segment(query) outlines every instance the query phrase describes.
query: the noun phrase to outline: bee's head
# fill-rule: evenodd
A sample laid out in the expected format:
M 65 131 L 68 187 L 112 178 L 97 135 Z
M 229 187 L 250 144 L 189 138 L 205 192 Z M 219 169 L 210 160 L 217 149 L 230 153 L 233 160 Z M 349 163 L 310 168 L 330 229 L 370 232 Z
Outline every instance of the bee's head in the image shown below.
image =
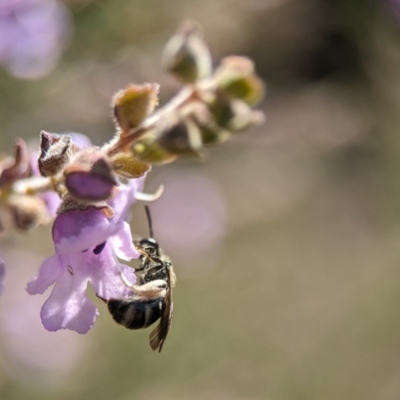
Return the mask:
M 158 243 L 154 238 L 150 237 L 151 238 L 144 238 L 139 241 L 139 245 L 151 254 L 155 254 L 159 255 L 159 247 Z

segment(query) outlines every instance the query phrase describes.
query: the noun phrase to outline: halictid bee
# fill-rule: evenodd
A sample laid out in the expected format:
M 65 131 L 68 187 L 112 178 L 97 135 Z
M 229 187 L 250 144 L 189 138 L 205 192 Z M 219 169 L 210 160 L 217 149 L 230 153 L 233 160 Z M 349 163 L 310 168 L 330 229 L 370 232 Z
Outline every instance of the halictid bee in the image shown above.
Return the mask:
M 140 259 L 141 263 L 135 272 L 142 272 L 138 279 L 138 285 L 132 285 L 121 275 L 124 284 L 132 288 L 135 295 L 123 298 L 112 298 L 107 300 L 103 299 L 107 304 L 110 312 L 116 322 L 129 329 L 139 329 L 146 328 L 161 319 L 158 325 L 149 335 L 151 349 L 161 351 L 169 330 L 171 323 L 173 309 L 172 292 L 176 279 L 171 262 L 168 256 L 164 254 L 157 242 L 153 237 L 153 233 L 151 217 L 147 204 L 145 207 L 149 226 L 150 234 L 150 238 L 144 238 L 134 243 L 141 254 Z

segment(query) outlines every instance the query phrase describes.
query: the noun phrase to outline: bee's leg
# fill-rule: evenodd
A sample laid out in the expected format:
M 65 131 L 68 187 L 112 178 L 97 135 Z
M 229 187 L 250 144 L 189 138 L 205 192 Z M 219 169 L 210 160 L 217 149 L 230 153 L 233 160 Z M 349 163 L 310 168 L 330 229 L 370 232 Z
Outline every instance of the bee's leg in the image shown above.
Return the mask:
M 100 296 L 96 293 L 96 296 L 104 302 L 107 303 L 108 300 Z
M 167 288 L 167 281 L 160 279 L 149 282 L 142 285 L 133 284 L 128 280 L 123 271 L 119 265 L 119 273 L 122 281 L 125 286 L 133 290 L 135 294 L 140 296 L 145 295 L 154 297 L 155 295 L 160 296 Z
M 155 269 L 159 269 L 163 267 L 164 266 L 164 262 L 158 258 L 156 259 L 151 259 L 152 261 L 151 265 L 150 263 L 144 266 L 144 268 L 148 271 L 154 270 Z
M 137 242 L 134 242 L 135 249 L 141 254 L 140 258 L 142 259 L 142 263 L 145 264 L 149 262 L 149 261 L 153 262 L 157 262 L 155 261 L 160 258 L 158 254 L 154 255 L 149 253 L 149 251 L 145 250 L 146 249 Z M 141 269 L 137 269 L 135 270 L 139 270 L 143 269 L 143 266 L 139 268 Z
M 140 267 L 136 268 L 135 267 L 135 272 L 142 271 L 146 268 L 146 264 L 144 262 Z
M 148 258 L 149 256 L 147 251 L 139 244 L 134 242 L 134 246 L 137 251 L 141 254 L 141 256 Z
M 155 297 L 160 297 L 164 296 L 168 287 L 167 283 L 165 280 L 159 279 L 157 280 L 151 281 L 139 286 L 135 285 L 133 289 L 136 295 L 140 297 L 152 298 Z

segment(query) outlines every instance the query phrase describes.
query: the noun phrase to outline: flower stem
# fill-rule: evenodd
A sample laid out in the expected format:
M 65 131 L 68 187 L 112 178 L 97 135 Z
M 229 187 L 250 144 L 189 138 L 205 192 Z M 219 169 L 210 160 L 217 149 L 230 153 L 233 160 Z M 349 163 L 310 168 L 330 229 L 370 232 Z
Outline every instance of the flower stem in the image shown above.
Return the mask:
M 192 85 L 184 88 L 173 98 L 165 105 L 148 118 L 138 127 L 134 128 L 129 132 L 125 132 L 103 148 L 108 156 L 112 156 L 125 149 L 156 126 L 162 119 L 175 112 L 189 103 L 199 98 L 198 88 L 194 85 Z

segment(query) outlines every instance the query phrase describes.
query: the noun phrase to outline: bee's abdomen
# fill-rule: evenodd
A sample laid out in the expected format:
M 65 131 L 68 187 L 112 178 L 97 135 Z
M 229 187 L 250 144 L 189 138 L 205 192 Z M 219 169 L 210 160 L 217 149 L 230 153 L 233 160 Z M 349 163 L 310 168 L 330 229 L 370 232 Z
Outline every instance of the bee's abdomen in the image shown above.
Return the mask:
M 114 319 L 118 323 L 129 329 L 140 329 L 148 327 L 158 320 L 162 315 L 166 305 L 165 298 L 161 297 L 153 299 L 136 299 L 132 298 L 120 299 L 110 299 L 108 302 L 108 308 Z

